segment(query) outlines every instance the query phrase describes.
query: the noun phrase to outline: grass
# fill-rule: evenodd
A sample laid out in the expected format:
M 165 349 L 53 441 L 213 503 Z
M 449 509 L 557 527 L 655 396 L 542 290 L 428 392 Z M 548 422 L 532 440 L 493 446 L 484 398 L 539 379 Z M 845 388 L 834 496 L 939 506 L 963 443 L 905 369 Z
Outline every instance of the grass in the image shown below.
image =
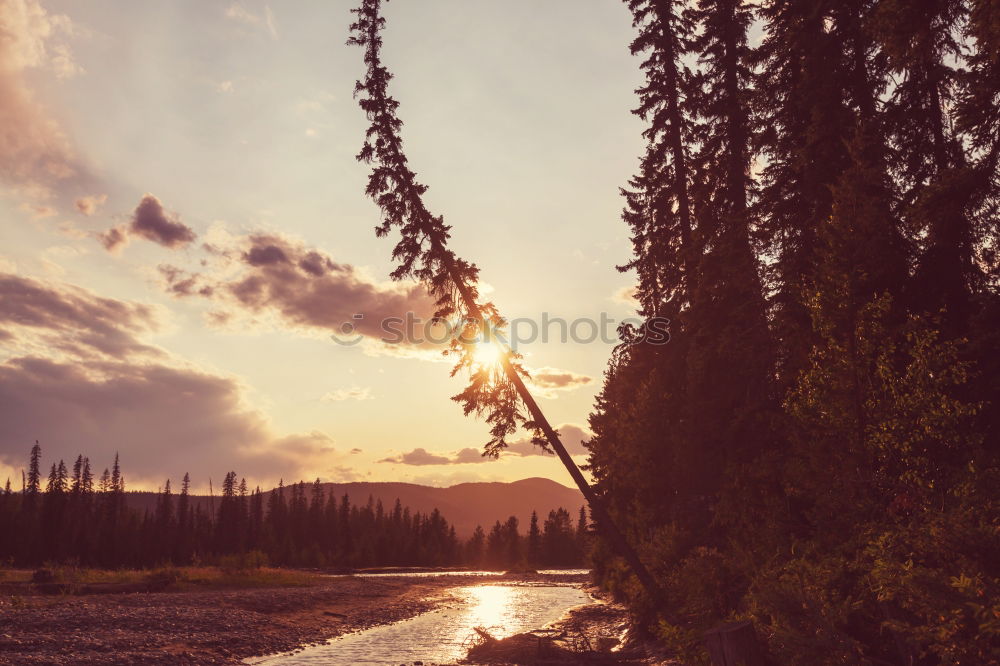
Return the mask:
M 172 581 L 171 590 L 240 589 L 283 587 L 306 587 L 320 583 L 325 578 L 314 573 L 290 569 L 263 567 L 241 570 L 211 566 L 172 567 L 159 569 L 119 569 L 115 570 L 57 566 L 49 568 L 54 573 L 56 582 L 77 585 L 84 585 L 108 583 L 141 583 L 165 577 Z M 34 569 L 0 569 L 0 583 L 22 583 L 31 581 Z

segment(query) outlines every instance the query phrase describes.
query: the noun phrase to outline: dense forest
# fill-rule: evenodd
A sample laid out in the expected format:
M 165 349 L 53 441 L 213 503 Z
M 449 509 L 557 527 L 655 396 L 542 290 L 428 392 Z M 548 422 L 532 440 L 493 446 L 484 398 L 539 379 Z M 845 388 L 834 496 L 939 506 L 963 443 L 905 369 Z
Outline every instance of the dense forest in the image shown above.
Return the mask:
M 398 499 L 390 510 L 370 497 L 365 505 L 352 504 L 350 497 L 325 492 L 320 482 L 280 485 L 271 492 L 249 489 L 245 479 L 238 479 L 235 472 L 226 473 L 218 499 L 207 512 L 190 500 L 190 476 L 185 474 L 179 493 L 173 493 L 169 479 L 159 491 L 155 511 L 138 511 L 129 506 L 124 476 L 117 455 L 112 466 L 95 479 L 88 457 L 78 456 L 70 471 L 63 460 L 51 465 L 46 482 L 42 479 L 41 446 L 37 442 L 32 448 L 22 491 L 13 492 L 9 478 L 0 497 L 0 561 L 20 566 L 64 564 L 110 568 L 205 564 L 245 567 L 266 564 L 306 567 L 447 566 L 485 567 L 495 569 L 580 566 L 589 543 L 588 520 L 582 509 L 575 522 L 564 508 L 551 511 L 541 524 L 535 514 L 523 536 L 516 516 L 494 524 L 488 533 L 481 526 L 465 541 L 436 509 L 425 515 L 402 506 Z
M 733 0 L 627 0 L 636 33 L 631 49 L 646 76 L 634 111 L 645 123 L 646 151 L 622 194 L 635 254 L 621 269 L 637 275 L 640 315 L 670 320 L 670 344 L 644 340 L 643 328 L 623 328 L 592 417 L 589 466 L 600 494 L 665 591 L 659 616 L 625 567 L 603 542 L 594 555 L 598 578 L 648 619 L 651 631 L 700 664 L 702 632 L 724 620 L 751 619 L 778 664 L 975 664 L 1000 663 L 1000 437 L 1000 300 L 997 262 L 1000 140 L 1000 6 L 993 0 L 771 0 L 751 4 Z

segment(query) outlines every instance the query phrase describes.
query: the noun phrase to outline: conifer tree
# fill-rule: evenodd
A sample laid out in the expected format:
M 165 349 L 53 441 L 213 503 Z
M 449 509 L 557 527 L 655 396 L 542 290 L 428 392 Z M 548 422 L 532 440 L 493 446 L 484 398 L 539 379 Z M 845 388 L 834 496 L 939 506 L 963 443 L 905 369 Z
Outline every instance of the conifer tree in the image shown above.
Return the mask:
M 871 23 L 895 80 L 887 107 L 896 173 L 901 186 L 901 212 L 920 249 L 911 299 L 916 309 L 933 314 L 943 311 L 952 336 L 967 332 L 973 287 L 982 279 L 974 259 L 973 203 L 976 186 L 974 170 L 970 170 L 962 138 L 956 134 L 949 114 L 959 95 L 959 62 L 963 55 L 960 27 L 967 17 L 966 2 L 932 2 L 919 5 L 895 0 L 881 0 Z
M 86 497 L 92 494 L 94 489 L 93 482 L 93 476 L 88 456 L 83 458 L 83 468 L 81 476 L 81 491 Z
M 689 301 L 696 273 L 692 236 L 692 216 L 689 190 L 690 178 L 687 149 L 689 129 L 680 109 L 685 72 L 681 62 L 687 52 L 682 37 L 690 28 L 679 3 L 673 1 L 627 0 L 638 34 L 629 47 L 633 55 L 646 54 L 641 66 L 646 75 L 646 83 L 638 90 L 639 106 L 632 112 L 649 123 L 644 135 L 648 143 L 638 173 L 622 191 L 627 203 L 622 217 L 631 230 L 634 258 L 618 269 L 622 271 L 635 270 L 638 278 L 637 298 L 642 316 L 676 318 Z
M 37 497 L 40 492 L 41 486 L 40 466 L 41 462 L 41 448 L 37 440 L 31 449 L 27 479 L 27 484 L 25 488 L 25 494 L 26 500 L 30 503 Z
M 832 213 L 832 188 L 849 163 L 848 144 L 853 135 L 854 123 L 845 102 L 848 97 L 843 53 L 847 45 L 840 37 L 831 33 L 830 13 L 837 3 L 830 0 L 791 1 L 775 0 L 760 7 L 764 36 L 750 63 L 758 70 L 758 104 L 761 109 L 759 143 L 761 148 L 760 195 L 757 203 L 765 251 L 775 257 L 769 276 L 774 333 L 777 337 L 782 384 L 786 387 L 807 361 L 812 339 L 811 320 L 805 297 L 816 260 L 819 225 Z
M 380 237 L 397 228 L 401 234 L 392 255 L 400 263 L 391 275 L 395 279 L 414 277 L 423 283 L 437 300 L 435 319 L 455 322 L 461 334 L 451 339 L 449 352 L 459 355 L 452 374 L 465 370 L 470 374 L 469 385 L 453 399 L 461 403 L 466 414 L 482 415 L 491 428 L 484 454 L 496 457 L 507 445 L 506 438 L 522 426 L 534 433 L 533 442 L 556 453 L 594 511 L 596 523 L 623 558 L 656 605 L 662 604 L 660 589 L 639 556 L 616 525 L 603 502 L 588 483 L 524 383 L 525 372 L 516 353 L 502 344 L 498 363 L 491 365 L 476 363 L 474 339 L 483 335 L 487 344 L 497 344 L 497 336 L 506 323 L 493 304 L 479 301 L 477 266 L 457 257 L 447 246 L 450 228 L 443 223 L 443 216 L 433 216 L 422 201 L 427 188 L 418 182 L 403 151 L 400 133 L 402 123 L 397 114 L 398 102 L 388 94 L 388 84 L 392 76 L 381 61 L 382 31 L 386 20 L 380 15 L 381 0 L 363 0 L 355 13 L 348 43 L 364 48 L 365 76 L 355 84 L 355 94 L 370 123 L 358 160 L 373 165 L 366 192 L 382 210 L 382 222 L 375 230 Z
M 694 122 L 691 140 L 698 147 L 693 158 L 697 185 L 694 192 L 699 277 L 685 321 L 687 341 L 687 389 L 685 415 L 689 426 L 675 445 L 671 473 L 672 487 L 686 502 L 685 515 L 704 525 L 708 498 L 716 492 L 729 465 L 751 461 L 772 438 L 764 427 L 773 404 L 773 350 L 766 315 L 763 288 L 750 238 L 752 229 L 759 226 L 752 211 L 753 185 L 749 177 L 752 154 L 750 51 L 746 36 L 752 18 L 750 6 L 737 0 L 701 0 L 688 12 L 693 28 L 689 48 L 698 55 L 698 69 L 692 74 L 684 109 Z
M 541 561 L 542 550 L 541 533 L 539 528 L 537 512 L 532 510 L 528 535 L 527 549 L 528 563 L 533 566 L 537 566 Z
M 484 562 L 486 543 L 486 535 L 481 525 L 478 525 L 466 544 L 464 559 L 466 563 L 471 566 L 482 566 Z

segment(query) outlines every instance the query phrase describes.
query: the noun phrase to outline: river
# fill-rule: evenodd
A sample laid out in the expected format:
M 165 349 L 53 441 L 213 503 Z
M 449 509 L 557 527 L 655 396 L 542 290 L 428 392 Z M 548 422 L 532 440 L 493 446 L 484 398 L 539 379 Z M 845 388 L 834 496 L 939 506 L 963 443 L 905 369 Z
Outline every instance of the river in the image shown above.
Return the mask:
M 251 664 L 272 666 L 365 665 L 396 665 L 420 661 L 425 664 L 454 663 L 465 656 L 469 642 L 475 634 L 474 627 L 485 627 L 496 639 L 540 628 L 560 618 L 570 609 L 593 601 L 580 587 L 544 582 L 484 584 L 456 587 L 449 590 L 453 599 L 438 609 L 406 620 L 342 636 L 297 652 L 250 660 Z

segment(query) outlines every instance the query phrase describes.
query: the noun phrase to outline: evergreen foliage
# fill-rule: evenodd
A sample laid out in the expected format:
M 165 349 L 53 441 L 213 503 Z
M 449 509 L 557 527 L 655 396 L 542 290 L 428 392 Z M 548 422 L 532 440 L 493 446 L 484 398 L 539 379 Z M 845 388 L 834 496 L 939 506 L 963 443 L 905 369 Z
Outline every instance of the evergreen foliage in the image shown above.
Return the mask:
M 998 321 L 997 238 L 1000 16 L 993 1 L 906 2 L 897 0 L 768 0 L 759 4 L 714 0 L 678 4 L 656 0 L 626 0 L 638 32 L 631 51 L 640 55 L 647 82 L 637 91 L 648 144 L 625 195 L 623 218 L 632 233 L 640 315 L 672 318 L 670 344 L 651 346 L 627 330 L 610 363 L 592 415 L 589 467 L 600 491 L 667 593 L 659 620 L 621 561 L 599 537 L 592 552 L 596 577 L 633 607 L 639 619 L 693 663 L 703 663 L 702 632 L 725 620 L 753 619 L 777 663 L 948 664 L 1000 661 L 1000 577 Z M 682 143 L 675 152 L 663 147 L 671 132 Z M 686 181 L 676 179 L 681 155 Z M 680 214 L 691 222 L 681 235 Z
M 545 523 L 545 538 L 559 544 L 557 549 L 536 556 L 513 516 L 497 526 L 488 541 L 481 526 L 464 543 L 436 508 L 427 514 L 412 512 L 397 500 L 390 512 L 370 496 L 364 504 L 353 503 L 348 495 L 337 498 L 318 481 L 279 486 L 269 493 L 250 489 L 232 470 L 223 477 L 222 496 L 211 511 L 190 499 L 190 475 L 184 475 L 179 495 L 174 495 L 169 479 L 157 494 L 153 511 L 140 511 L 130 506 L 117 454 L 111 474 L 108 470 L 95 490 L 87 457 L 78 456 L 71 478 L 63 460 L 51 465 L 45 490 L 13 492 L 9 480 L 0 496 L 0 561 L 22 566 L 71 563 L 88 567 L 133 568 L 214 563 L 237 567 L 267 562 L 279 566 L 350 568 L 390 566 L 461 566 L 503 569 L 529 566 L 580 567 L 591 539 L 584 526 L 575 530 L 566 519 L 551 528 Z M 41 468 L 41 447 L 34 444 L 28 469 Z M 569 519 L 565 509 L 559 509 L 556 513 Z

